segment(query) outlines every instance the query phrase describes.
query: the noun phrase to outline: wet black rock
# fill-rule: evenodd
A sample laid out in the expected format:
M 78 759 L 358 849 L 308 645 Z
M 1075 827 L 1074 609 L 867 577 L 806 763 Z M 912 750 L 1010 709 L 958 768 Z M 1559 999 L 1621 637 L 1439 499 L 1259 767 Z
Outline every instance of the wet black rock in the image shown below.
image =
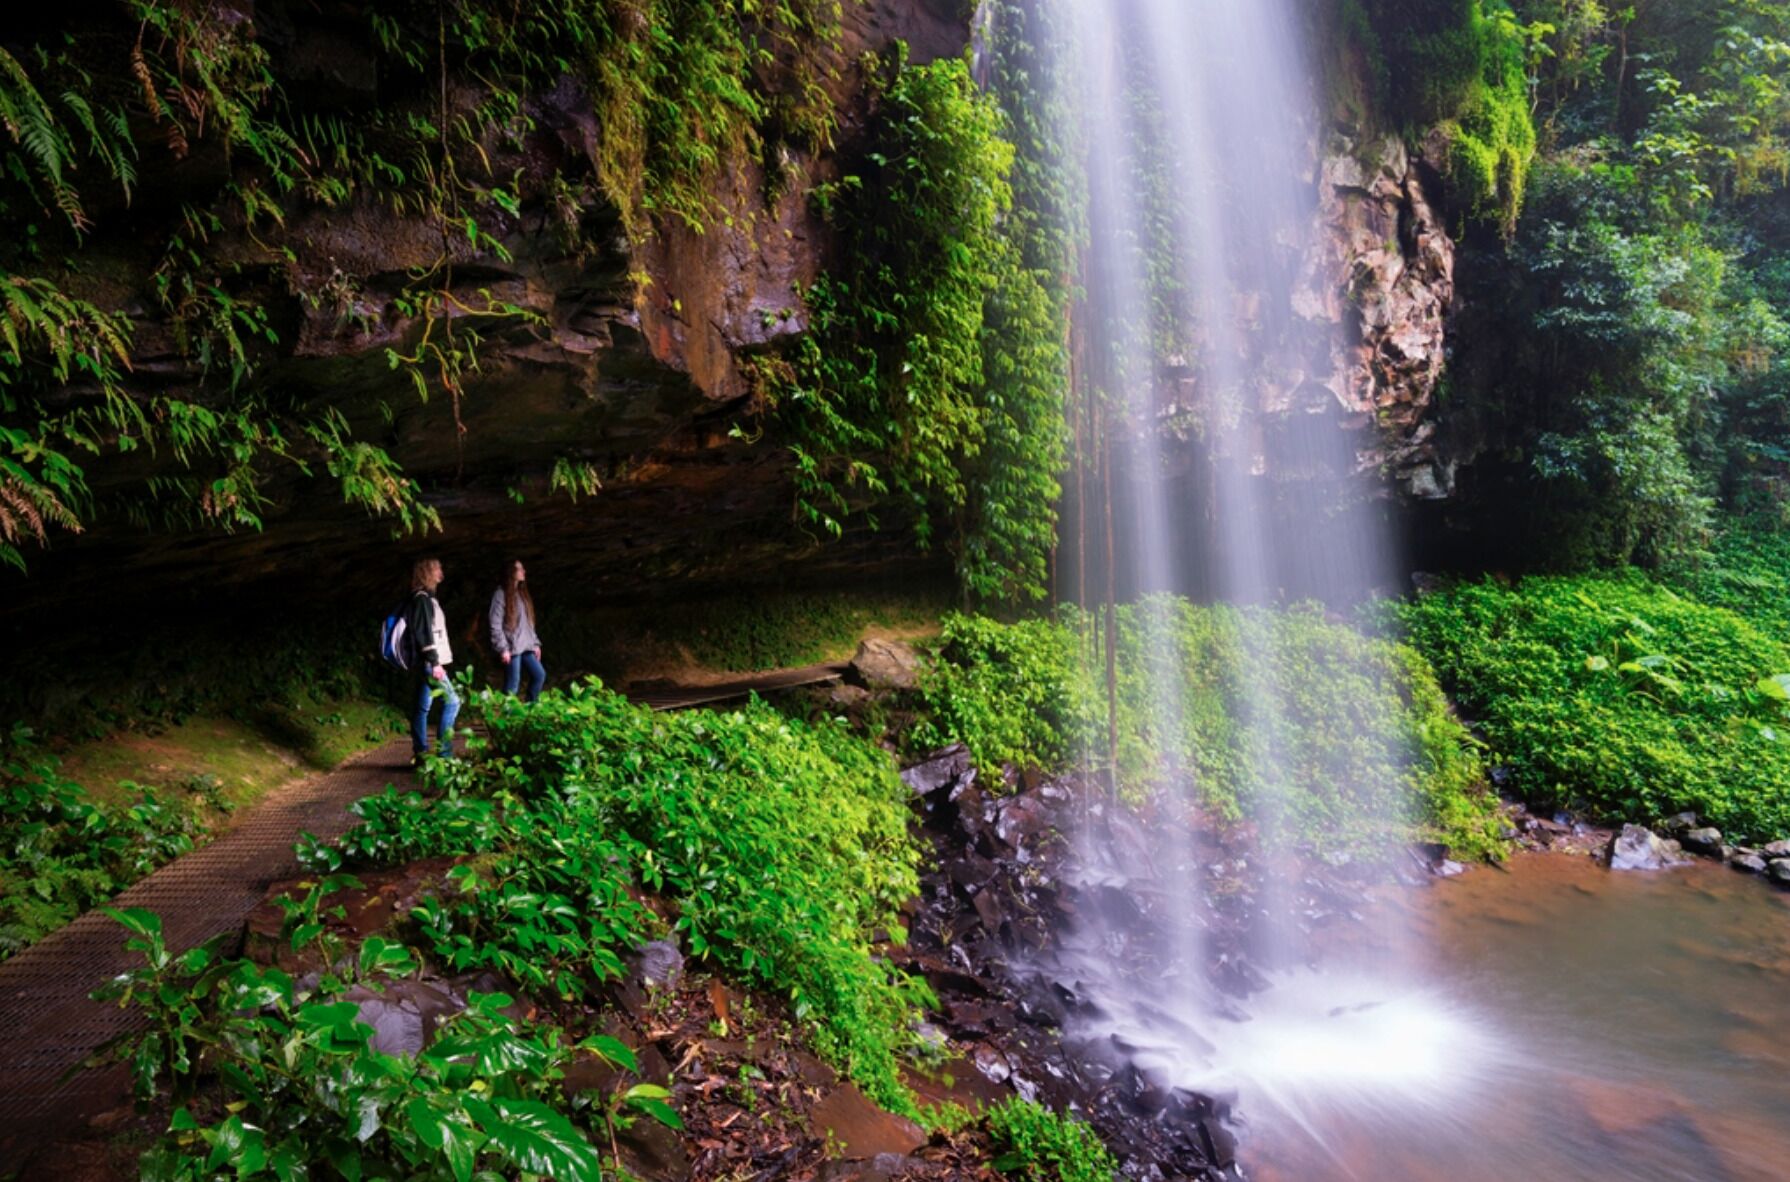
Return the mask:
M 990 882 L 998 872 L 998 867 L 992 860 L 970 853 L 951 860 L 943 868 L 946 875 L 957 885 L 973 892 Z
M 1050 808 L 1043 801 L 1034 797 L 1018 797 L 1005 802 L 1001 808 L 996 823 L 996 834 L 1003 843 L 1016 850 L 1031 843 L 1043 832 L 1050 828 Z
M 1703 827 L 1686 830 L 1678 836 L 1683 848 L 1691 852 L 1707 856 L 1720 856 L 1723 846 L 1722 835 L 1719 829 L 1711 827 Z
M 1756 853 L 1738 853 L 1727 863 L 1733 868 L 1737 870 L 1755 874 L 1766 874 L 1768 870 L 1768 863 Z
M 1769 861 L 1767 872 L 1770 878 L 1778 884 L 1790 886 L 1790 858 L 1779 858 Z
M 1687 811 L 1675 815 L 1665 820 L 1660 827 L 1665 835 L 1671 837 L 1680 837 L 1698 827 L 1698 816 L 1695 812 Z
M 901 773 L 901 778 L 917 795 L 928 796 L 972 781 L 975 774 L 967 750 L 961 745 L 954 745 L 933 754 L 923 761 L 908 768 Z

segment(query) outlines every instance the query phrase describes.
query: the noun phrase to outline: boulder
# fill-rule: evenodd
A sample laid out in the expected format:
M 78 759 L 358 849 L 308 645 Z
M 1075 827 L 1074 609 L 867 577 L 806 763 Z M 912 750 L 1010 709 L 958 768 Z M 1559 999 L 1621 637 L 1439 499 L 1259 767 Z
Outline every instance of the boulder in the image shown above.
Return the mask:
M 850 673 L 853 681 L 872 690 L 913 690 L 919 685 L 920 658 L 911 647 L 898 641 L 870 637 L 861 642 L 850 664 Z
M 1613 836 L 1607 850 L 1607 859 L 1611 870 L 1658 870 L 1679 864 L 1680 860 L 1674 856 L 1674 843 L 1667 842 L 1644 827 L 1626 823 L 1620 832 Z
M 1695 812 L 1685 811 L 1668 818 L 1660 824 L 1660 829 L 1667 837 L 1680 837 L 1698 827 L 1698 817 Z
M 1769 843 L 1762 847 L 1759 852 L 1767 859 L 1790 858 L 1790 840 L 1782 840 Z
M 1727 863 L 1734 869 L 1755 874 L 1767 874 L 1768 866 L 1765 860 L 1756 854 L 1744 853 L 1736 856 Z
M 1768 864 L 1768 874 L 1771 879 L 1778 884 L 1790 886 L 1790 858 L 1779 858 L 1771 860 Z
M 357 1020 L 373 1028 L 370 1045 L 375 1051 L 392 1055 L 414 1055 L 423 1050 L 442 1021 L 465 1008 L 446 983 L 403 979 L 388 982 L 382 990 L 359 984 L 342 995 L 342 1000 L 353 1003 L 358 1007 Z
M 1683 848 L 1691 852 L 1708 856 L 1720 856 L 1723 847 L 1722 834 L 1718 829 L 1711 827 L 1688 829 L 1679 835 Z
M 826 694 L 826 702 L 835 709 L 854 710 L 870 700 L 870 692 L 862 686 L 847 684 L 838 684 L 830 688 Z
M 633 958 L 638 976 L 647 988 L 674 988 L 682 976 L 684 968 L 684 957 L 675 942 L 664 940 L 656 940 L 643 945 L 636 953 Z
M 969 782 L 976 775 L 967 751 L 961 744 L 955 744 L 934 753 L 925 760 L 902 771 L 901 779 L 916 795 L 925 796 Z

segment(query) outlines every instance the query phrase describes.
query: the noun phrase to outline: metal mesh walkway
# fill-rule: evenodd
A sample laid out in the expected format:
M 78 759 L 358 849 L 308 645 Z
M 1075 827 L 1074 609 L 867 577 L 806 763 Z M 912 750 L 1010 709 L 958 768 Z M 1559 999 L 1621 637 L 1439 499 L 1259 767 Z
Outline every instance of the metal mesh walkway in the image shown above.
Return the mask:
M 18 1162 L 30 1148 L 56 1140 L 92 1115 L 118 1103 L 120 1082 L 116 1074 L 90 1072 L 62 1078 L 105 1041 L 138 1025 L 130 1012 L 88 999 L 89 991 L 134 965 L 135 954 L 124 952 L 124 929 L 96 910 L 83 916 L 0 965 L 0 1162 Z M 335 770 L 274 791 L 216 840 L 158 870 L 117 897 L 113 906 L 146 908 L 161 915 L 169 947 L 181 951 L 223 932 L 237 931 L 272 883 L 300 873 L 291 848 L 302 831 L 328 838 L 342 834 L 354 820 L 346 808 L 360 798 L 409 779 L 409 741 L 392 742 Z

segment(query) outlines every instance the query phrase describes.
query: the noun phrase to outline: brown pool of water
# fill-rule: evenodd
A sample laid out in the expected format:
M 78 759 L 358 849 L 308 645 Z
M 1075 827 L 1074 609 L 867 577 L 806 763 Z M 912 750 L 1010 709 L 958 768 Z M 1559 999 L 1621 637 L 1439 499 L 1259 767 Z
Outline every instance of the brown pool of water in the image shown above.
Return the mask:
M 1362 930 L 1409 933 L 1401 940 L 1421 977 L 1492 1035 L 1494 1050 L 1461 1055 L 1447 1067 L 1459 1086 L 1433 1105 L 1351 1106 L 1346 1095 L 1298 1114 L 1257 1112 L 1246 1142 L 1251 1175 L 1262 1182 L 1372 1179 L 1376 1182 L 1776 1182 L 1790 1181 L 1790 896 L 1755 879 L 1707 862 L 1658 873 L 1610 872 L 1589 858 L 1522 853 L 1500 868 L 1486 868 L 1416 891 L 1388 891 Z M 1330 956 L 1368 961 L 1389 955 L 1384 941 L 1357 933 L 1336 938 Z

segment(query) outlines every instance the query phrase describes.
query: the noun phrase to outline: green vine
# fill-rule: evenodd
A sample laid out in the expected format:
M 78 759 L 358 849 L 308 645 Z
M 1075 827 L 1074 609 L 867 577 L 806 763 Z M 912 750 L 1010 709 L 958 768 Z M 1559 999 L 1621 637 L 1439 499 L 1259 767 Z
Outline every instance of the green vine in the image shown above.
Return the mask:
M 1032 161 L 1023 175 L 1038 205 L 1016 212 L 1011 184 L 1017 149 L 1007 137 L 1010 119 L 993 97 L 977 90 L 964 59 L 910 66 L 902 52 L 882 65 L 875 123 L 858 170 L 816 194 L 845 241 L 844 262 L 804 291 L 811 329 L 787 355 L 760 360 L 758 375 L 767 406 L 787 433 L 795 464 L 798 519 L 807 527 L 838 538 L 853 515 L 893 502 L 926 547 L 943 535 L 955 556 L 965 593 L 987 601 L 1019 602 L 1042 597 L 1055 536 L 1057 481 L 1063 463 L 1067 257 L 1065 233 L 1039 162 L 1050 140 L 1036 121 L 1026 129 Z

